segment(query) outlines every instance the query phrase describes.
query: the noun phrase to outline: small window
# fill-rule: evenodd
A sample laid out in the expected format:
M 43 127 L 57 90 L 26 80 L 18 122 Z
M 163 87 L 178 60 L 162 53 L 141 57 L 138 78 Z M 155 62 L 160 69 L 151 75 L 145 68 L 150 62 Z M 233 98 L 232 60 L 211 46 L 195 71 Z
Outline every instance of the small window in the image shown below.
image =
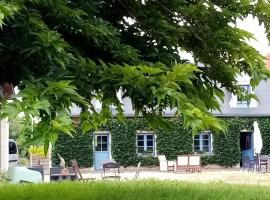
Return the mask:
M 251 100 L 246 97 L 238 96 L 237 97 L 237 106 L 242 107 L 249 107 L 250 101 Z M 241 85 L 242 90 L 243 88 L 243 93 L 246 95 L 251 94 L 251 86 L 249 85 Z
M 194 136 L 193 151 L 199 153 L 206 153 L 211 154 L 212 149 L 211 144 L 211 132 L 203 132 L 199 134 Z
M 143 156 L 153 156 L 155 151 L 155 145 L 154 134 L 149 132 L 138 132 L 137 137 L 137 151 L 138 155 Z

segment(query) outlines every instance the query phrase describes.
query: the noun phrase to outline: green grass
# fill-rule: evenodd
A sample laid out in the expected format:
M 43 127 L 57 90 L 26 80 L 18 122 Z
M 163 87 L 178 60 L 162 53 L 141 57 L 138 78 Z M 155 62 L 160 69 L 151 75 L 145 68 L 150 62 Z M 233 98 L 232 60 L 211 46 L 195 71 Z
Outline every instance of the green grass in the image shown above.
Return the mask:
M 153 200 L 151 199 L 160 200 L 170 199 L 197 200 L 221 200 L 226 199 L 230 200 L 235 199 L 239 200 L 244 199 L 244 200 L 251 199 L 257 200 L 260 199 L 270 199 L 270 187 L 250 185 L 238 185 L 218 183 L 206 184 L 178 182 L 176 181 L 159 181 L 149 180 L 147 181 L 119 181 L 121 182 L 113 181 L 98 181 L 86 183 L 72 182 L 68 182 L 44 184 L 31 184 L 9 185 L 4 185 L 0 186 L 0 200 L 59 200 L 80 200 L 85 199 L 90 200 L 94 199 L 99 200 L 133 200 L 137 199 L 146 200 Z

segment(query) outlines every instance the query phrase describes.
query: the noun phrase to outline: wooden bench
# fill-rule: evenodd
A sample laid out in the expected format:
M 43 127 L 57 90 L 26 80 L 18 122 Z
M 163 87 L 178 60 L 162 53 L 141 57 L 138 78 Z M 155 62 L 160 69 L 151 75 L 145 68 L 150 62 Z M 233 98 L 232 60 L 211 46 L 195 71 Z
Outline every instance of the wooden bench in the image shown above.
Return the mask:
M 200 165 L 201 156 L 199 155 L 179 155 L 177 156 L 176 167 L 176 171 L 180 171 L 183 170 L 187 172 L 188 171 L 195 173 L 193 172 L 201 172 L 201 163 Z
M 68 173 L 69 174 L 65 175 L 61 173 L 62 169 L 61 167 L 54 167 L 50 168 L 50 181 L 54 181 L 67 180 L 75 180 L 76 178 L 76 174 L 72 167 L 68 167 Z

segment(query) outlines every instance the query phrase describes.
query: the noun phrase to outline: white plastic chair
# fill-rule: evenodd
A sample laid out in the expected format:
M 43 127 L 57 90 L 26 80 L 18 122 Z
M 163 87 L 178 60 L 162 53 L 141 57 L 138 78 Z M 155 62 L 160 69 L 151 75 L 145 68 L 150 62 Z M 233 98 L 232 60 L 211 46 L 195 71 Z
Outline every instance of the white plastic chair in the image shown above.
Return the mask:
M 158 157 L 160 165 L 160 171 L 166 171 L 166 172 L 170 170 L 171 171 L 175 171 L 175 161 L 169 160 L 171 161 L 167 161 L 166 158 L 166 156 L 164 155 L 159 155 Z

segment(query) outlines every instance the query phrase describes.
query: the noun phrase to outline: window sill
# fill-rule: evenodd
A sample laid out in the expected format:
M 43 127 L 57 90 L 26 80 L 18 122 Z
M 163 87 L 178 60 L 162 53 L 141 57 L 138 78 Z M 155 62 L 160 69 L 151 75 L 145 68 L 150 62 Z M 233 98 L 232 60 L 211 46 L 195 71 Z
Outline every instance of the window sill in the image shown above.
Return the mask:
M 153 154 L 137 154 L 137 157 L 155 157 L 155 155 Z

